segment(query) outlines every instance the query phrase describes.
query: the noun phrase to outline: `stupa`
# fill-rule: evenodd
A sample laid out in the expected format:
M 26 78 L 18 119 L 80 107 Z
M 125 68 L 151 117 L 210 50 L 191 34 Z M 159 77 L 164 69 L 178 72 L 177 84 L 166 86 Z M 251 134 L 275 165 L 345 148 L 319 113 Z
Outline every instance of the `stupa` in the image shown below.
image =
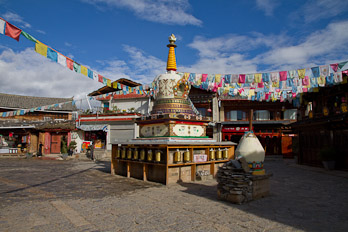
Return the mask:
M 150 138 L 158 140 L 159 139 L 169 141 L 174 140 L 179 141 L 184 139 L 186 142 L 189 138 L 194 142 L 199 140 L 214 142 L 216 141 L 206 136 L 206 127 L 209 121 L 209 118 L 203 117 L 194 113 L 193 106 L 188 97 L 191 86 L 188 80 L 176 73 L 176 59 L 175 55 L 176 39 L 173 33 L 169 38 L 169 43 L 167 46 L 169 49 L 167 64 L 167 72 L 156 77 L 154 81 L 155 87 L 155 92 L 154 96 L 155 100 L 151 115 L 147 117 L 142 117 L 140 120 L 136 121 L 140 128 L 139 134 L 141 139 L 149 139 Z
M 236 144 L 232 142 L 219 142 L 207 136 L 206 128 L 211 119 L 198 114 L 193 105 L 188 97 L 191 86 L 187 79 L 176 72 L 175 41 L 177 40 L 173 34 L 169 38 L 169 51 L 167 63 L 167 72 L 157 76 L 154 80 L 154 105 L 150 115 L 145 115 L 136 121 L 139 126 L 139 137 L 135 139 L 122 142 L 116 141 L 113 143 L 112 152 L 111 173 L 146 180 L 158 182 L 166 184 L 175 183 L 179 181 L 193 181 L 200 178 L 201 180 L 211 177 L 215 177 L 218 168 L 225 163 L 234 158 L 234 149 Z

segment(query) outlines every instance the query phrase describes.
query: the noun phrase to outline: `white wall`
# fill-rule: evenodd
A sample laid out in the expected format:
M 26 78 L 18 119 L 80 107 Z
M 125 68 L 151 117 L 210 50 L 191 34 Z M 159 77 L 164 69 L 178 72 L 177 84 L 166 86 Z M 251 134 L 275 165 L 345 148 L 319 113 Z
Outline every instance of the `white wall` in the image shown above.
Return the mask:
M 133 108 L 135 108 L 135 111 L 140 113 L 143 114 L 147 114 L 148 112 L 148 98 L 133 98 L 129 99 L 113 99 L 111 104 L 109 108 L 110 108 L 111 111 L 115 105 L 117 108 L 122 110 L 126 110 L 128 113 L 128 109 Z

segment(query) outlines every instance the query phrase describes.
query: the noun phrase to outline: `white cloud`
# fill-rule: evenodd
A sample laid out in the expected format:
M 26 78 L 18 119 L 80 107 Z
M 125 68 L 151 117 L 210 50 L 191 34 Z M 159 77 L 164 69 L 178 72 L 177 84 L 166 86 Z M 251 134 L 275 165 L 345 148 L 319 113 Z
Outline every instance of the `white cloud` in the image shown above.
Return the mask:
M 210 73 L 241 73 L 284 70 L 289 70 L 323 64 L 333 63 L 339 61 L 347 60 L 348 34 L 348 20 L 329 24 L 326 28 L 314 32 L 305 37 L 297 43 L 293 42 L 297 39 L 284 34 L 274 35 L 265 35 L 258 33 L 253 33 L 250 35 L 228 35 L 221 37 L 208 39 L 200 36 L 195 37 L 193 42 L 188 46 L 198 51 L 199 57 L 198 61 L 192 65 L 186 67 L 182 66 L 178 70 L 183 72 Z
M 303 64 L 310 64 L 328 62 L 339 59 L 347 59 L 348 34 L 346 32 L 348 29 L 348 21 L 343 21 L 341 22 L 331 23 L 324 29 L 312 33 L 308 36 L 300 43 L 293 45 L 279 47 L 269 51 L 264 54 L 258 56 L 259 61 L 273 66 L 274 67 L 295 66 L 299 66 Z
M 192 15 L 186 12 L 190 9 L 190 5 L 187 0 L 80 0 L 83 2 L 94 4 L 100 7 L 100 4 L 105 4 L 112 7 L 123 8 L 128 9 L 135 13 L 137 17 L 150 21 L 155 22 L 166 24 L 189 25 L 202 26 L 202 21 L 196 18 Z
M 295 14 L 296 14 L 298 18 L 304 19 L 307 23 L 322 19 L 331 18 L 339 15 L 348 11 L 348 1 L 336 0 L 311 0 L 305 3 Z
M 59 97 L 66 98 L 74 96 L 74 99 L 83 99 L 83 105 L 86 106 L 85 95 L 101 87 L 101 84 L 86 77 L 81 74 L 77 74 L 65 67 L 53 62 L 38 54 L 32 49 L 28 48 L 20 52 L 15 52 L 10 49 L 3 50 L 0 54 L 0 79 L 1 83 L 0 88 L 0 93 L 17 94 L 31 96 L 54 97 Z
M 6 12 L 3 16 L 3 18 L 7 21 L 12 24 L 18 23 L 19 25 L 17 26 L 21 27 L 26 28 L 31 28 L 31 25 L 23 20 L 23 18 L 17 14 L 10 12 Z
M 278 6 L 278 1 L 274 0 L 256 0 L 256 4 L 259 9 L 264 11 L 266 16 L 272 16 L 273 14 L 274 9 Z

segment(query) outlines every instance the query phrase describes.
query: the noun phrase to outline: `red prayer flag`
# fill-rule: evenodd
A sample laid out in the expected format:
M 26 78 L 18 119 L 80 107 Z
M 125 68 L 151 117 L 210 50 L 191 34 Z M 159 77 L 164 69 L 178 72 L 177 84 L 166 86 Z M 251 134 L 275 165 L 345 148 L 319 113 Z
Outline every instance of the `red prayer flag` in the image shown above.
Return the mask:
M 73 62 L 74 64 L 73 60 L 69 59 L 71 58 L 66 58 L 66 62 L 67 66 L 70 70 L 73 70 Z
M 286 71 L 281 71 L 280 73 L 279 71 L 280 81 L 286 81 L 287 80 L 287 76 L 288 72 Z
M 20 33 L 21 35 L 22 30 L 11 24 L 7 22 L 6 21 L 5 34 L 6 35 L 18 41 L 19 41 Z
M 99 73 L 98 76 L 98 82 L 104 83 L 103 82 L 103 75 L 102 77 Z

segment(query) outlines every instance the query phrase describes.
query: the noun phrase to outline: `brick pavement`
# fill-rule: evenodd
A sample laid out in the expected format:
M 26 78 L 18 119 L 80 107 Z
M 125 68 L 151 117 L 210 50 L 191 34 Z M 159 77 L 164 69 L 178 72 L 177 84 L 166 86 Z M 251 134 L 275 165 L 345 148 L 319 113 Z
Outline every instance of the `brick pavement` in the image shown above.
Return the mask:
M 203 182 L 180 183 L 168 186 L 110 175 L 110 162 L 97 162 L 72 160 L 68 161 L 58 161 L 15 159 L 0 159 L 0 231 L 348 231 L 348 175 L 341 172 L 328 172 L 321 169 L 304 167 L 281 160 L 271 160 L 266 162 L 266 170 L 273 173 L 271 180 L 271 196 L 242 205 L 236 205 L 216 200 L 216 184 L 215 180 Z

